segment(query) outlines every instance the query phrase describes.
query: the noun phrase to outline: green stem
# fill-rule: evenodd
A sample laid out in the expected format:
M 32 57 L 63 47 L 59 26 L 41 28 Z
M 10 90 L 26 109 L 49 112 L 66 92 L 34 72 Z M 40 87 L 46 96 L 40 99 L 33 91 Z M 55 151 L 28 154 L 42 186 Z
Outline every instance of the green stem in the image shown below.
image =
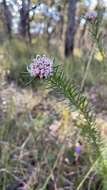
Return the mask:
M 49 182 L 52 176 L 52 175 L 54 172 L 58 164 L 58 162 L 60 159 L 64 151 L 65 147 L 65 143 L 64 143 L 57 156 L 57 158 L 51 170 L 51 171 L 44 184 L 40 190 L 45 190 L 47 185 Z M 65 140 L 64 142 L 66 142 Z

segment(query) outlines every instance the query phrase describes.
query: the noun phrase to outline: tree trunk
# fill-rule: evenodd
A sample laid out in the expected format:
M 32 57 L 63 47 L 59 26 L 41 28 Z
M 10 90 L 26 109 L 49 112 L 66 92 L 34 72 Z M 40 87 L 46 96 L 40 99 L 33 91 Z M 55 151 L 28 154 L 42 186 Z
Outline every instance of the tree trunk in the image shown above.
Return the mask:
M 7 33 L 10 40 L 12 36 L 12 35 L 11 32 L 12 34 L 11 25 L 11 21 L 9 13 L 9 11 L 8 7 L 6 3 L 6 0 L 3 0 L 4 13 L 5 23 L 7 29 Z
M 25 1 L 26 0 L 22 0 L 22 8 L 20 10 L 20 31 L 23 38 L 26 38 L 27 33 L 30 27 L 29 25 L 28 27 L 29 21 L 29 8 L 30 2 L 29 0 L 27 4 Z
M 21 31 L 20 29 L 22 37 L 24 37 L 25 39 L 26 35 L 26 13 L 25 2 L 26 1 L 22 0 L 22 8 L 20 10 L 20 23 Z
M 76 4 L 76 0 L 69 0 L 68 9 L 68 20 L 66 33 L 65 40 L 65 56 L 69 56 L 69 55 L 73 54 L 74 44 L 75 30 L 75 18 Z
M 61 41 L 62 39 L 63 32 L 64 26 L 64 17 L 66 5 L 66 3 L 64 3 L 63 7 L 59 5 L 58 7 L 58 11 L 60 15 L 60 22 L 58 23 L 59 31 L 59 35 L 58 36 Z
M 28 0 L 28 5 L 27 10 L 28 14 L 27 23 L 27 30 L 29 41 L 30 45 L 31 43 L 31 39 L 30 26 L 30 21 L 29 14 L 30 4 L 30 0 Z

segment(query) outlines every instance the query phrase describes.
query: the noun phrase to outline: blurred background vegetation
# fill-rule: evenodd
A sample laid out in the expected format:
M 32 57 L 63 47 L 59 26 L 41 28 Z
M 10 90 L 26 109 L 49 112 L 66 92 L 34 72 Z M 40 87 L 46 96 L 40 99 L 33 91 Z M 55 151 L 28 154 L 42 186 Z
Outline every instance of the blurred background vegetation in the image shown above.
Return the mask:
M 102 136 L 106 138 L 107 132 L 107 59 L 106 55 L 107 49 L 107 4 L 106 0 L 22 0 L 0 0 L 0 89 L 0 190 L 17 190 L 21 189 L 32 190 L 40 190 L 49 175 L 61 146 L 66 144 L 57 167 L 53 174 L 52 178 L 47 185 L 45 189 L 52 190 L 75 190 L 81 182 L 93 163 L 93 152 L 90 148 L 90 145 L 85 142 L 82 136 L 81 128 L 85 128 L 84 124 L 77 111 L 73 112 L 66 107 L 66 102 L 59 102 L 64 95 L 58 95 L 51 91 L 45 88 L 47 84 L 42 81 L 37 80 L 29 87 L 25 88 L 25 84 L 30 80 L 28 76 L 23 76 L 22 72 L 26 72 L 26 67 L 37 54 L 45 54 L 57 63 L 63 65 L 67 79 L 72 78 L 80 89 L 87 69 L 87 65 L 90 61 L 90 66 L 87 73 L 86 78 L 82 87 L 83 93 L 88 97 L 90 106 L 94 106 L 92 111 L 96 113 L 97 121 L 96 119 L 97 126 L 101 131 Z M 101 11 L 102 17 L 100 27 L 100 31 L 102 36 L 103 50 L 105 54 L 104 61 L 96 45 L 91 58 L 91 55 L 95 42 L 89 31 L 90 29 L 87 25 L 84 16 L 86 12 L 92 10 Z M 107 184 L 106 179 L 102 180 L 102 174 L 95 170 L 88 177 L 84 182 L 84 185 L 80 187 L 80 190 L 107 190 Z M 76 152 L 76 146 L 82 146 L 82 150 L 80 153 Z

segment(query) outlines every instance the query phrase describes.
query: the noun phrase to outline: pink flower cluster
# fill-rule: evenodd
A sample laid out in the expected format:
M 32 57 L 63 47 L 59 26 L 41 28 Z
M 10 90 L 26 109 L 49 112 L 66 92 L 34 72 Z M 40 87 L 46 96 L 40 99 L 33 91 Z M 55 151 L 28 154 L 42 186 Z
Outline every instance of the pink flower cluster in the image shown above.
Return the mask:
M 53 62 L 48 58 L 44 55 L 43 56 L 37 55 L 35 59 L 33 59 L 33 60 L 29 67 L 27 67 L 27 71 L 29 72 L 32 77 L 45 78 L 46 78 L 51 75 L 52 75 L 52 70 Z
M 85 18 L 89 20 L 95 20 L 97 16 L 97 12 L 95 11 L 91 11 L 93 12 L 88 12 L 85 14 Z

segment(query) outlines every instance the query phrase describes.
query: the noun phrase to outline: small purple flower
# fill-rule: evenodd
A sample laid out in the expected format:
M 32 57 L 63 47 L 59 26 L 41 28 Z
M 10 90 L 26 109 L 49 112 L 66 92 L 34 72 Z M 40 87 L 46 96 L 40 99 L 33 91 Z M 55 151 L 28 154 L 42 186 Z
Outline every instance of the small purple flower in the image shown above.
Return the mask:
M 75 150 L 77 153 L 81 152 L 82 148 L 82 146 L 77 146 L 75 149 Z
M 85 14 L 85 18 L 88 20 L 95 20 L 97 16 L 97 12 L 95 11 L 91 11 L 93 12 L 88 12 Z

